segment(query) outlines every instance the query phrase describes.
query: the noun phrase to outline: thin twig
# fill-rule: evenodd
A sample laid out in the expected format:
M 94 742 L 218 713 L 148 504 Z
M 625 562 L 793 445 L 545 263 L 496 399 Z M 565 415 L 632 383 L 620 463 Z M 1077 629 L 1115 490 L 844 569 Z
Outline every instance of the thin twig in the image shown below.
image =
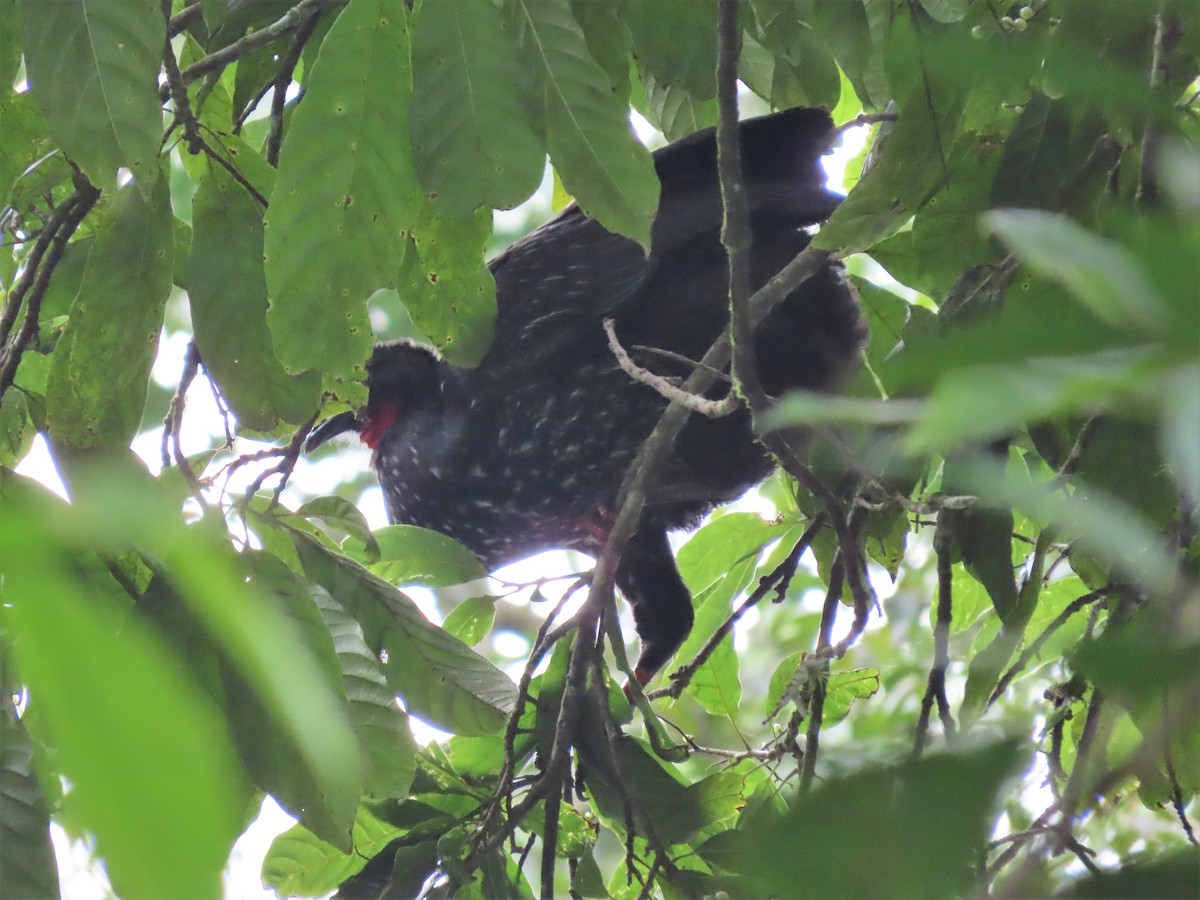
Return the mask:
M 276 506 L 302 451 L 304 441 L 320 414 L 319 411 L 296 430 L 276 465 L 259 474 L 245 491 L 243 502 L 244 506 L 248 507 L 252 499 L 262 487 L 266 480 L 273 475 L 279 475 L 280 479 L 270 502 L 270 509 Z
M 719 0 L 717 12 L 717 40 L 718 54 L 716 75 L 718 118 L 715 135 L 719 181 L 721 190 L 723 215 L 721 238 L 727 256 L 732 370 L 735 392 L 746 401 L 753 415 L 761 412 L 767 401 L 758 373 L 754 341 L 754 329 L 748 302 L 751 292 L 750 252 L 751 238 L 748 203 L 741 164 L 737 87 L 741 34 L 738 18 L 740 4 L 735 0 Z
M 169 468 L 172 458 L 188 486 L 191 494 L 206 514 L 211 510 L 203 494 L 203 486 L 181 448 L 181 433 L 187 392 L 199 371 L 202 361 L 194 341 L 189 341 L 185 354 L 183 370 L 176 390 L 170 402 L 163 424 L 162 447 L 161 446 L 163 469 Z
M 1154 121 L 1156 114 L 1153 103 L 1147 103 L 1147 119 L 1144 127 L 1141 160 L 1137 192 L 1137 200 L 1144 205 L 1154 205 L 1159 200 L 1158 181 L 1162 136 L 1158 123 Z M 1166 15 L 1164 4 L 1160 2 L 1155 22 L 1151 64 L 1148 79 L 1151 94 L 1170 78 L 1171 58 L 1184 32 L 1178 22 Z
M 810 675 L 811 693 L 808 704 L 808 725 L 801 767 L 799 790 L 802 795 L 809 790 L 815 775 L 816 762 L 819 751 L 819 740 L 829 673 L 829 663 L 827 659 Z M 841 603 L 844 581 L 844 568 L 840 558 L 834 562 L 822 611 L 822 617 L 818 635 L 818 652 L 830 647 L 838 607 Z
M 1200 846 L 1186 811 L 1186 802 L 1174 763 L 1171 747 L 1171 735 L 1168 733 L 1163 735 L 1162 746 L 1162 753 L 1164 765 L 1171 788 L 1171 800 L 1172 806 L 1188 840 L 1194 846 Z M 1164 690 L 1162 705 L 1163 710 L 1162 721 L 1164 725 L 1171 720 L 1168 704 L 1167 694 Z
M 299 27 L 304 20 L 311 14 L 344 4 L 347 0 L 303 0 L 269 26 L 246 35 L 237 41 L 203 58 L 182 71 L 181 76 L 184 84 L 188 84 L 237 60 L 251 52 L 276 40 Z M 160 90 L 160 96 L 164 101 L 169 95 L 169 88 L 165 85 Z
M 324 10 L 318 10 L 304 20 L 297 30 L 288 52 L 281 62 L 278 72 L 273 82 L 274 91 L 270 116 L 270 127 L 266 149 L 266 160 L 271 165 L 277 168 L 283 135 L 283 120 L 288 88 L 291 83 L 294 72 L 305 46 L 312 36 Z
M 3 357 L 0 361 L 0 400 L 12 384 L 23 354 L 38 331 L 41 306 L 50 278 L 74 232 L 100 196 L 100 191 L 80 176 L 76 176 L 76 191 L 52 214 L 53 228 L 47 223 L 34 252 L 41 248 L 35 263 L 32 253 L 20 280 L 10 296 L 10 307 L 5 310 L 7 316 L 12 309 L 12 316 L 28 292 L 24 319 L 15 337 L 2 348 Z M 62 217 L 56 217 L 61 209 Z
M 191 109 L 187 94 L 187 90 L 171 42 L 171 37 L 169 33 L 164 43 L 163 57 L 166 86 L 170 96 L 176 121 L 181 124 L 189 153 L 195 156 L 201 152 L 201 142 L 198 122 Z M 164 17 L 170 22 L 171 0 L 162 0 Z
M 1071 602 L 1026 648 L 1014 663 L 999 680 L 984 708 L 990 707 L 1004 692 L 1012 681 L 1039 652 L 1048 639 L 1073 616 L 1085 607 L 1107 596 L 1109 590 L 1105 588 L 1085 594 Z
M 939 515 L 935 544 L 937 567 L 938 598 L 934 631 L 934 659 L 929 674 L 914 738 L 913 757 L 920 757 L 927 740 L 931 712 L 935 701 L 947 738 L 954 733 L 954 722 L 950 712 L 945 690 L 946 673 L 949 665 L 948 643 L 952 616 L 952 577 L 950 540 L 944 517 Z
M 694 676 L 747 611 L 762 601 L 773 589 L 786 588 L 796 570 L 799 559 L 825 525 L 825 516 L 820 512 L 801 536 L 786 558 L 774 569 L 762 577 L 754 591 L 723 621 L 693 659 L 670 675 L 669 687 L 653 692 L 648 696 L 652 699 L 662 696 L 678 698 Z
M 736 411 L 742 403 L 732 391 L 719 401 L 686 392 L 675 382 L 639 366 L 634 362 L 621 344 L 615 332 L 614 319 L 606 318 L 603 323 L 610 349 L 622 370 L 634 380 L 653 389 L 669 401 L 677 401 L 693 412 L 697 412 L 710 418 L 724 417 Z

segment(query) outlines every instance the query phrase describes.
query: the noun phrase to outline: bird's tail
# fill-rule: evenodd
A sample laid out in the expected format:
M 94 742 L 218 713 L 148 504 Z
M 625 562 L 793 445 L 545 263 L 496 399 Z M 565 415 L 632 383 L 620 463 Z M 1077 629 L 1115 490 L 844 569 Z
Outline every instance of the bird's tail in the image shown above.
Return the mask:
M 835 125 L 825 109 L 799 107 L 741 122 L 739 131 L 743 177 L 751 216 L 799 227 L 819 223 L 829 216 L 841 198 L 825 188 L 825 175 L 819 160 L 826 151 Z M 709 127 L 655 153 L 655 165 L 663 187 L 656 227 L 708 228 L 720 225 L 721 213 L 715 130 Z M 668 242 L 680 235 L 655 234 Z

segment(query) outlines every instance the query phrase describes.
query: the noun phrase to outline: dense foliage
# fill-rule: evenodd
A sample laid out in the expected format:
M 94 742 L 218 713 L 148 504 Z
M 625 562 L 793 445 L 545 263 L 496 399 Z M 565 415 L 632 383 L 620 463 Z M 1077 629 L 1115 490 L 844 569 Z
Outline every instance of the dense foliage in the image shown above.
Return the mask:
M 1199 870 L 1189 810 L 1200 784 L 1200 11 L 1192 0 L 478 0 L 0 0 L 0 895 L 51 896 L 60 891 L 49 824 L 93 841 L 117 895 L 133 897 L 213 897 L 231 847 L 269 794 L 297 820 L 269 851 L 262 876 L 280 894 L 515 896 L 1195 896 Z M 375 336 L 418 335 L 467 366 L 488 347 L 496 296 L 483 256 L 512 236 L 493 232 L 493 210 L 517 207 L 539 187 L 549 154 L 556 202 L 572 198 L 609 229 L 646 243 L 658 193 L 649 154 L 629 126 L 630 106 L 669 139 L 717 123 L 718 57 L 742 81 L 744 109 L 828 106 L 839 123 L 862 117 L 872 136 L 847 171 L 848 197 L 806 252 L 846 259 L 873 329 L 862 372 L 845 399 L 789 396 L 768 409 L 749 397 L 760 433 L 785 465 L 753 504 L 715 516 L 679 548 L 678 564 L 696 599 L 696 628 L 648 703 L 621 696 L 626 649 L 612 615 L 611 558 L 591 578 L 491 581 L 472 555 L 437 534 L 393 525 L 372 530 L 355 504 L 363 455 L 343 463 L 340 496 L 316 496 L 298 448 L 316 417 L 363 402 L 362 366 Z M 69 504 L 15 470 L 42 434 L 71 496 Z M 215 392 L 229 439 L 195 428 L 196 408 Z M 432 588 L 440 626 L 397 586 Z M 787 443 L 798 424 L 817 434 L 805 461 Z M 446 733 L 421 747 L 410 715 Z

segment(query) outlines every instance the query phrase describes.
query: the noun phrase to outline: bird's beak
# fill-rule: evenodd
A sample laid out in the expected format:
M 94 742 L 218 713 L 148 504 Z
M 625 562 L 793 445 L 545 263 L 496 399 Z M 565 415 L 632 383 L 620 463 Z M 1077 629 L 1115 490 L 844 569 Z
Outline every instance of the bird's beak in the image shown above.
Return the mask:
M 312 430 L 307 437 L 304 446 L 305 452 L 310 453 L 323 444 L 340 434 L 350 431 L 359 431 L 360 423 L 357 416 L 352 412 L 346 411 L 323 421 Z

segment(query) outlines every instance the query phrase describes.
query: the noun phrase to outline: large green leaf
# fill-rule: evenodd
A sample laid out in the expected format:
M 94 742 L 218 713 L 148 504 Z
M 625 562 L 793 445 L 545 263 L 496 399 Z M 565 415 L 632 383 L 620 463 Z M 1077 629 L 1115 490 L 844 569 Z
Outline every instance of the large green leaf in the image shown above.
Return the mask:
M 826 782 L 817 790 L 798 799 L 782 817 L 762 813 L 744 824 L 732 846 L 711 861 L 753 878 L 761 895 L 794 896 L 798 888 L 807 896 L 922 898 L 955 896 L 968 886 L 977 856 L 989 834 L 997 793 L 1003 780 L 1013 772 L 1018 758 L 1011 746 L 998 745 L 967 753 L 929 757 L 891 768 L 871 769 Z
M 162 132 L 162 114 L 156 85 L 166 38 L 166 23 L 158 0 L 77 0 L 52 2 L 25 0 L 23 41 L 30 86 L 43 111 L 50 132 L 66 152 L 97 185 L 115 185 L 118 167 L 129 168 L 145 193 L 159 174 L 155 161 Z
M 416 171 L 424 189 L 435 194 L 451 213 L 459 216 L 481 205 L 503 208 L 515 207 L 537 188 L 543 174 L 545 153 L 542 131 L 540 99 L 532 90 L 511 25 L 493 0 L 445 0 L 422 6 L 412 37 L 413 95 L 411 110 L 412 143 Z
M 19 483 L 11 473 L 0 471 L 0 563 L 6 619 L 14 629 L 22 680 L 28 685 L 40 739 L 55 747 L 57 763 L 72 785 L 66 800 L 76 820 L 92 832 L 117 892 L 127 897 L 212 897 L 219 892 L 220 872 L 243 820 L 239 767 L 218 712 L 151 633 L 128 621 L 112 599 L 116 585 L 102 567 L 81 557 L 73 545 L 79 537 L 69 510 L 53 501 L 36 502 L 35 488 Z
M 355 784 L 353 790 L 329 790 L 330 786 L 299 743 L 288 739 L 287 724 L 258 695 L 252 686 L 235 677 L 230 686 L 229 714 L 240 752 L 257 784 L 275 796 L 281 805 L 327 841 L 348 848 L 361 785 Z M 249 553 L 245 558 L 249 568 L 249 583 L 253 591 L 273 602 L 286 617 L 316 665 L 319 676 L 336 704 L 335 718 L 329 724 L 346 730 L 353 722 L 344 686 L 340 661 L 320 607 L 333 605 L 323 590 L 294 574 L 281 560 L 267 553 Z
M 1127 327 L 1141 334 L 1161 333 L 1167 316 L 1161 301 L 1137 259 L 1121 247 L 1090 232 L 1063 216 L 1032 210 L 1001 210 L 990 213 L 986 219 L 989 228 L 1003 239 L 1023 261 L 1045 275 L 1062 283 L 1099 318 L 1117 327 Z
M 208 373 L 216 382 L 241 425 L 259 431 L 271 431 L 281 419 L 294 424 L 306 420 L 315 410 L 321 383 L 316 375 L 289 376 L 276 358 L 266 321 L 267 288 L 263 267 L 263 233 L 261 208 L 221 165 L 210 165 L 193 199 L 193 234 L 188 265 L 188 288 L 194 339 Z
M 262 875 L 264 884 L 284 896 L 318 896 L 330 893 L 349 877 L 359 871 L 391 841 L 404 835 L 405 830 L 380 819 L 364 806 L 359 808 L 353 831 L 353 851 L 347 853 L 324 841 L 300 825 L 294 826 L 275 840 L 263 863 Z
M 567 189 L 583 210 L 610 230 L 649 246 L 651 222 L 657 209 L 659 188 L 649 151 L 636 140 L 629 125 L 627 109 L 615 99 L 609 78 L 590 55 L 584 35 L 572 14 L 568 0 L 512 0 L 528 62 L 535 67 L 545 99 L 547 141 L 553 163 Z
M 373 340 L 365 302 L 376 289 L 393 284 L 401 260 L 403 232 L 408 229 L 419 198 L 409 143 L 408 99 L 411 94 L 408 33 L 403 5 L 387 0 L 353 0 L 339 16 L 322 45 L 304 97 L 294 113 L 281 152 L 279 171 L 265 223 L 266 275 L 270 301 L 268 319 L 278 357 L 289 372 L 320 370 L 333 382 L 344 380 L 355 382 L 340 389 L 347 399 L 355 399 Z
M 664 85 L 676 85 L 697 101 L 712 99 L 716 94 L 716 63 L 717 57 L 716 0 L 658 0 L 654 3 L 633 3 L 628 6 L 627 18 L 635 53 L 640 64 L 653 74 L 656 81 Z
M 73 499 L 70 518 L 58 517 L 50 523 L 83 546 L 125 549 L 131 542 L 153 560 L 162 560 L 169 583 L 277 726 L 285 741 L 292 744 L 314 792 L 319 792 L 330 813 L 331 828 L 345 828 L 338 839 L 345 843 L 364 778 L 358 744 L 347 720 L 345 698 L 332 683 L 332 647 L 310 600 L 306 620 L 302 603 L 289 606 L 274 585 L 246 580 L 242 563 L 230 550 L 223 530 L 213 529 L 211 521 L 190 529 L 180 521 L 177 498 L 171 496 L 162 479 L 151 479 L 133 463 L 125 473 L 109 466 L 92 466 L 87 458 L 67 471 Z M 324 636 L 326 660 L 321 666 L 313 622 Z
M 377 530 L 374 535 L 380 551 L 380 560 L 376 568 L 377 574 L 396 584 L 422 584 L 433 587 L 452 586 L 487 576 L 487 570 L 472 552 L 454 540 L 438 532 L 412 525 L 390 525 Z
M 386 654 L 383 671 L 392 689 L 403 697 L 407 710 L 451 732 L 467 735 L 490 734 L 499 728 L 516 699 L 516 688 L 508 677 L 456 638 L 429 622 L 406 595 L 346 558 L 330 553 L 314 538 L 294 529 L 289 530 L 308 577 L 325 587 L 334 599 L 361 624 L 366 644 L 378 655 Z
M 967 96 L 966 84 L 926 79 L 915 85 L 904 101 L 899 121 L 881 142 L 879 159 L 832 215 L 814 240 L 814 246 L 851 252 L 865 250 L 898 231 L 948 179 L 947 162 L 960 127 Z
M 310 584 L 310 590 L 333 642 L 349 707 L 350 721 L 368 764 L 363 791 L 375 797 L 402 798 L 407 796 L 416 768 L 416 746 L 410 730 L 407 715 L 400 709 L 383 673 L 379 659 L 366 645 L 361 626 L 319 586 Z
M 0 199 L 9 200 L 10 189 L 26 169 L 51 149 L 50 142 L 43 117 L 30 92 L 18 94 L 0 91 L 0 170 Z
M 94 242 L 68 322 L 56 349 L 47 392 L 47 422 L 51 437 L 60 444 L 78 448 L 125 448 L 140 426 L 147 395 L 147 386 L 172 280 L 174 244 L 167 178 L 159 178 L 148 197 L 128 185 L 111 200 Z

